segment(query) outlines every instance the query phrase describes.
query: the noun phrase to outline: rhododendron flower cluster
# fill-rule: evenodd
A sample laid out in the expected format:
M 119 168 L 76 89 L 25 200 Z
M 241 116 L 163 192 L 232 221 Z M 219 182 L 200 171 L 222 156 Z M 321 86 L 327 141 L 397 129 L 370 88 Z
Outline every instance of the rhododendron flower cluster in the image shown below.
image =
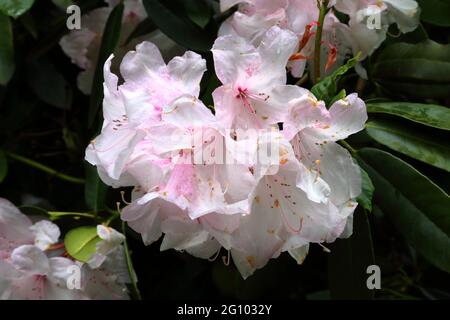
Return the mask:
M 329 9 L 324 19 L 321 40 L 323 44 L 321 53 L 324 57 L 322 68 L 326 71 L 334 67 L 340 66 L 349 53 L 357 54 L 361 53 L 360 59 L 364 59 L 375 51 L 386 38 L 389 26 L 395 23 L 402 34 L 413 31 L 419 25 L 420 8 L 415 0 L 335 0 L 327 1 Z M 315 27 L 319 24 L 319 10 L 317 0 L 220 0 L 221 8 L 224 12 L 239 3 L 239 9 L 222 24 L 219 34 L 224 35 L 231 34 L 238 35 L 253 43 L 258 43 L 265 32 L 274 25 L 294 32 L 299 40 L 296 52 L 291 58 L 289 64 L 293 76 L 300 77 L 304 74 L 306 64 L 314 58 L 314 44 L 316 37 Z M 349 18 L 348 24 L 342 22 L 336 17 L 335 11 L 346 14 Z M 364 69 L 358 66 L 359 73 L 366 77 Z
M 236 33 L 223 35 L 216 40 L 212 49 L 216 74 L 222 85 L 213 92 L 214 112 L 199 99 L 200 83 L 207 64 L 199 55 L 190 51 L 165 63 L 157 47 L 149 42 L 143 42 L 125 55 L 120 65 L 121 83 L 118 76 L 110 71 L 113 55 L 108 59 L 104 68 L 104 96 L 103 107 L 104 123 L 100 135 L 91 142 L 86 152 L 86 160 L 96 166 L 104 182 L 115 187 L 133 186 L 131 203 L 122 210 L 121 217 L 136 231 L 141 234 L 145 244 L 150 244 L 163 236 L 161 250 L 169 249 L 184 250 L 197 257 L 212 258 L 223 248 L 227 250 L 244 279 L 286 250 L 301 264 L 308 252 L 309 244 L 332 242 L 337 238 L 350 236 L 352 229 L 352 215 L 357 205 L 355 199 L 361 192 L 361 172 L 349 153 L 336 142 L 363 129 L 367 118 L 365 103 L 354 93 L 327 106 L 306 89 L 286 84 L 286 70 L 298 49 L 299 35 L 285 28 L 271 25 L 257 34 L 258 41 L 253 41 Z M 279 2 L 260 1 L 267 13 Z
M 98 225 L 98 235 L 101 239 L 97 244 L 97 249 L 87 265 L 68 257 L 63 243 L 59 243 L 60 231 L 57 225 L 47 220 L 38 220 L 34 223 L 9 201 L 0 197 L 0 299 L 17 299 L 48 300 L 63 299 L 128 299 L 126 284 L 129 280 L 122 245 L 123 235 L 112 229 L 102 225 Z

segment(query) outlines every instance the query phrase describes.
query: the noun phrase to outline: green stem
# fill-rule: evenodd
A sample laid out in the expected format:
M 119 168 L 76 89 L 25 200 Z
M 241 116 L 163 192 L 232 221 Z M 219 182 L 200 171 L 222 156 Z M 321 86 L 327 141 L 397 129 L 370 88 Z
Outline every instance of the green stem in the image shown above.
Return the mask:
M 122 221 L 122 233 L 125 235 L 124 248 L 126 259 L 128 272 L 130 277 L 133 293 L 134 297 L 138 300 L 142 300 L 142 298 L 139 289 L 138 289 L 136 276 L 134 272 L 133 266 L 130 253 L 126 236 L 126 225 L 125 221 Z
M 357 150 L 352 147 L 349 143 L 344 140 L 342 140 L 341 139 L 340 144 L 348 150 L 352 155 L 353 156 L 355 157 L 357 154 Z
M 37 169 L 47 173 L 62 180 L 73 183 L 78 184 L 84 184 L 86 180 L 79 178 L 70 176 L 57 171 L 49 167 L 35 161 L 19 155 L 9 152 L 5 152 L 7 156 L 8 156 L 13 159 L 23 163 Z
M 315 42 L 314 63 L 315 83 L 319 82 L 321 78 L 321 52 L 322 38 L 323 28 L 325 17 L 328 12 L 328 6 L 329 0 L 318 0 L 319 14 L 318 24 L 316 33 Z
M 48 213 L 51 217 L 52 220 L 57 219 L 64 216 L 73 216 L 84 217 L 88 218 L 95 219 L 95 215 L 87 213 L 69 212 L 48 212 Z

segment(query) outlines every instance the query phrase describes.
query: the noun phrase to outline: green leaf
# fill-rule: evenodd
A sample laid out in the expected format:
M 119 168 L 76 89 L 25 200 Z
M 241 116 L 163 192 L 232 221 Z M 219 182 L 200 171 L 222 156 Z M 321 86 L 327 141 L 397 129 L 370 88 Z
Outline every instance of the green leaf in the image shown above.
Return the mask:
M 27 81 L 33 92 L 44 102 L 54 107 L 65 109 L 70 109 L 72 101 L 72 90 L 69 83 L 64 77 L 48 59 L 42 59 L 33 62 L 29 65 Z
M 6 156 L 3 150 L 1 148 L 0 151 L 0 184 L 4 180 L 7 174 L 8 170 L 8 164 Z
M 325 101 L 328 106 L 334 99 L 337 94 L 337 82 L 341 76 L 348 72 L 352 68 L 355 66 L 359 59 L 359 55 L 347 61 L 347 63 L 336 70 L 330 75 L 312 87 L 311 92 L 315 95 L 317 99 Z M 342 94 L 342 91 L 339 93 Z
M 370 103 L 370 102 L 366 104 L 368 113 L 383 113 L 398 116 L 424 125 L 445 130 L 450 130 L 450 109 L 442 106 L 429 104 L 424 104 L 404 102 L 384 102 Z
M 202 52 L 207 52 L 211 49 L 214 38 L 204 30 L 199 27 L 186 17 L 181 16 L 181 12 L 174 12 L 175 5 L 169 6 L 170 4 L 166 2 L 163 5 L 163 2 L 159 0 L 144 0 L 143 2 L 148 15 L 157 26 L 164 33 L 170 38 L 185 48 Z
M 430 40 L 416 44 L 398 43 L 389 46 L 384 49 L 377 58 L 372 60 L 371 77 L 375 82 L 392 95 L 399 96 L 404 96 L 416 98 L 446 98 L 450 96 L 450 92 L 448 89 L 450 86 L 450 44 L 443 45 Z
M 39 215 L 48 217 L 48 211 L 44 209 L 34 205 L 23 205 L 18 207 L 21 212 L 26 215 L 32 215 L 34 216 Z
M 366 124 L 367 133 L 376 141 L 394 150 L 436 167 L 443 169 L 450 172 L 450 148 L 447 142 L 449 138 L 441 140 L 437 135 L 430 135 L 417 128 L 389 120 L 381 120 L 371 121 Z M 445 132 L 448 138 L 449 135 Z
M 134 39 L 148 34 L 156 30 L 157 28 L 153 22 L 152 23 L 151 19 L 147 18 L 140 22 L 133 31 L 128 37 L 125 43 L 128 44 Z
M 1 0 L 0 3 L 0 11 L 9 16 L 16 18 L 23 14 L 31 8 L 34 3 L 34 0 Z
M 86 226 L 70 230 L 66 235 L 64 240 L 64 244 L 67 251 L 69 255 L 79 261 L 87 263 L 91 257 L 96 251 L 96 244 L 101 240 L 97 234 L 97 228 L 93 226 Z
M 13 35 L 10 17 L 0 13 L 0 85 L 5 85 L 9 82 L 12 77 L 14 73 L 15 67 L 14 52 Z
M 450 273 L 450 217 L 449 213 L 450 203 L 450 197 L 440 188 L 429 179 L 407 163 L 389 153 L 376 149 L 366 148 L 359 151 L 359 155 L 364 160 L 361 164 L 371 177 L 375 187 L 374 200 L 376 205 L 387 215 L 409 244 L 415 248 L 420 254 L 437 267 Z
M 366 213 L 362 208 L 358 208 L 354 213 L 353 234 L 349 239 L 339 239 L 334 243 L 329 246 L 331 251 L 329 255 L 328 264 L 329 286 L 332 299 L 357 299 L 362 300 L 373 299 L 374 295 L 374 291 L 367 288 L 367 279 L 369 276 L 367 273 L 367 267 L 375 264 L 370 225 Z
M 103 98 L 103 84 L 104 80 L 103 75 L 103 67 L 106 60 L 115 50 L 119 42 L 121 30 L 124 7 L 123 1 L 113 9 L 108 18 L 103 34 L 93 80 L 90 99 L 90 105 L 88 117 L 88 126 L 91 127 L 96 117 Z
M 436 25 L 444 27 L 450 27 L 450 0 L 417 0 L 421 9 L 421 20 Z
M 208 24 L 211 18 L 212 11 L 206 1 L 200 0 L 184 0 L 183 3 L 186 10 L 187 14 L 191 21 L 200 27 L 203 28 Z
M 374 191 L 374 187 L 372 182 L 366 171 L 364 169 L 360 168 L 361 172 L 362 184 L 362 193 L 358 196 L 357 200 L 360 205 L 369 212 L 373 211 L 372 210 L 372 200 Z
M 87 207 L 91 210 L 96 213 L 100 210 L 105 208 L 105 200 L 107 192 L 108 187 L 102 182 L 98 175 L 96 167 L 86 163 L 86 173 L 85 196 L 85 200 Z

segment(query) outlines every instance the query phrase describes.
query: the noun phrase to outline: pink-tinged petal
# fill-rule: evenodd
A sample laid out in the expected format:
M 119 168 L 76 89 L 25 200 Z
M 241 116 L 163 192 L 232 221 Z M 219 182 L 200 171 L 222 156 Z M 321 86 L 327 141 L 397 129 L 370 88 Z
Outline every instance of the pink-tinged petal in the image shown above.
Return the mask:
M 288 60 L 292 55 L 298 44 L 298 38 L 293 32 L 274 26 L 267 31 L 261 41 L 258 51 L 261 57 L 262 66 L 260 72 L 256 74 L 251 86 L 254 90 L 261 91 L 268 87 L 273 86 L 278 84 L 283 85 L 286 83 L 286 67 Z
M 261 63 L 261 58 L 252 45 L 243 38 L 231 35 L 227 35 L 222 37 L 217 38 L 212 49 L 217 77 L 224 84 L 228 84 L 240 80 L 244 80 L 250 77 L 254 73 L 259 70 Z
M 43 220 L 36 223 L 30 227 L 31 232 L 34 234 L 35 238 L 34 244 L 41 250 L 45 250 L 51 245 L 57 243 L 61 234 L 58 226 L 49 221 Z
M 234 215 L 228 215 L 213 213 L 205 215 L 198 219 L 201 223 L 203 227 L 207 231 L 227 250 L 231 250 L 232 246 L 232 235 L 237 228 L 239 228 L 241 215 L 238 214 Z
M 87 69 L 92 67 L 92 62 L 87 55 L 88 53 L 88 48 L 92 42 L 97 37 L 96 33 L 88 29 L 84 28 L 84 29 L 71 32 L 65 36 L 61 38 L 59 43 L 63 51 L 67 56 L 71 58 L 71 62 L 75 64 L 79 67 L 83 69 Z
M 216 241 L 212 239 L 208 232 L 202 230 L 200 224 L 196 221 L 190 219 L 190 218 L 186 216 L 184 217 L 175 217 L 169 218 L 163 221 L 161 228 L 165 235 L 161 244 L 161 251 L 170 249 L 181 250 L 185 250 L 194 255 L 206 259 L 212 256 L 221 247 Z
M 103 71 L 104 75 L 104 82 L 103 86 L 104 90 L 103 111 L 103 115 L 106 122 L 110 122 L 119 120 L 121 121 L 125 120 L 126 113 L 124 105 L 119 95 L 117 87 L 118 83 L 118 78 L 115 74 L 111 72 L 111 65 L 114 55 L 111 55 L 106 61 L 104 65 Z
M 133 204 L 129 205 L 122 210 L 121 215 L 122 220 L 127 221 L 129 226 L 134 230 L 140 234 L 145 245 L 149 245 L 160 238 L 162 234 L 161 227 L 161 222 L 163 217 L 160 213 L 162 205 L 165 208 L 164 200 L 158 199 L 146 203 L 145 205 L 140 205 L 134 202 Z M 169 205 L 174 212 L 178 212 L 182 210 L 173 205 Z
M 172 103 L 163 109 L 162 117 L 162 121 L 177 127 L 186 128 L 204 127 L 212 124 L 216 121 L 214 116 L 211 112 L 200 100 L 193 96 L 187 95 L 183 95 Z
M 241 36 L 253 43 L 259 43 L 267 30 L 276 25 L 280 25 L 285 24 L 286 14 L 284 9 L 281 8 L 269 14 L 261 13 L 256 13 L 252 15 L 248 15 L 237 11 L 226 23 L 230 26 L 228 28 L 232 30 L 232 32 L 226 30 L 227 26 L 222 27 L 218 35 L 235 34 Z
M 136 145 L 144 136 L 144 132 L 136 132 L 135 130 L 129 129 L 125 126 L 119 128 L 116 123 L 111 123 L 102 129 L 102 134 L 93 141 L 91 143 L 86 150 L 86 154 L 85 159 L 90 163 L 104 168 L 105 172 L 113 179 L 119 179 L 130 155 Z
M 25 244 L 31 244 L 34 242 L 34 238 L 32 234 L 30 234 L 29 229 L 32 224 L 28 217 L 21 213 L 18 208 L 9 201 L 0 197 L 0 251 L 11 252 L 16 247 Z
M 328 123 L 330 117 L 325 105 L 322 101 L 318 101 L 310 92 L 304 89 L 289 86 L 291 95 L 287 90 L 285 95 L 286 103 L 290 109 L 283 126 L 283 133 L 288 140 L 293 140 L 296 134 L 307 128 L 313 128 L 323 123 Z
M 145 41 L 136 46 L 136 50 L 128 52 L 124 57 L 120 66 L 120 71 L 125 80 L 142 81 L 147 78 L 149 73 L 159 73 L 167 67 L 158 48 L 151 42 Z
M 365 24 L 359 23 L 353 23 L 351 22 L 349 26 L 350 30 L 351 40 L 353 52 L 355 54 L 362 53 L 360 59 L 364 59 L 368 56 L 372 55 L 377 48 L 385 41 L 388 29 L 388 25 L 382 25 L 380 29 L 369 29 Z
M 283 245 L 283 240 L 278 236 L 282 223 L 280 216 L 276 211 L 279 208 L 274 207 L 274 202 L 273 194 L 271 189 L 265 180 L 261 180 L 254 192 L 250 197 L 253 199 L 252 205 L 251 214 L 241 217 L 239 228 L 235 230 L 232 236 L 232 248 L 231 252 L 233 260 L 244 279 L 252 274 L 255 270 L 263 267 L 270 259 L 278 254 Z
M 341 140 L 364 129 L 365 123 L 368 118 L 365 104 L 356 94 L 352 94 L 347 97 L 334 103 L 329 110 L 330 118 L 329 123 L 323 123 L 314 128 L 308 128 L 304 130 L 305 134 L 316 143 L 321 144 L 327 143 L 330 141 L 336 141 Z
M 100 267 L 108 257 L 111 254 L 119 248 L 125 239 L 125 236 L 112 228 L 102 225 L 97 225 L 97 233 L 101 240 L 96 245 L 96 251 L 91 257 L 88 262 L 89 266 L 94 269 Z
M 172 81 L 178 83 L 179 87 L 183 88 L 183 92 L 191 95 L 195 97 L 198 97 L 200 90 L 200 82 L 206 69 L 206 62 L 200 55 L 195 53 L 191 51 L 187 51 L 183 56 L 174 58 L 168 63 L 167 68 Z
M 107 270 L 101 268 L 99 269 L 90 269 L 88 265 L 84 264 L 82 268 L 82 291 L 84 299 L 97 300 L 129 300 L 129 295 L 125 284 L 118 281 L 117 275 Z
M 11 261 L 14 266 L 20 270 L 26 273 L 37 275 L 48 275 L 50 271 L 50 265 L 49 260 L 43 251 L 37 247 L 33 245 L 24 245 L 17 248 L 12 252 L 11 257 Z

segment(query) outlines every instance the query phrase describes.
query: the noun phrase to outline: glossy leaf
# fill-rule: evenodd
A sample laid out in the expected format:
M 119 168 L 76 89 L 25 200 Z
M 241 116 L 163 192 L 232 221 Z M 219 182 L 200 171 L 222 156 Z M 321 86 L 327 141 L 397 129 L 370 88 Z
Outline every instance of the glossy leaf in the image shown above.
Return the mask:
M 370 226 L 367 214 L 362 208 L 358 208 L 354 213 L 353 234 L 349 239 L 339 239 L 334 243 L 329 246 L 331 251 L 328 261 L 328 269 L 330 293 L 333 299 L 357 299 L 362 300 L 373 299 L 374 295 L 374 291 L 367 288 L 367 279 L 369 275 L 366 272 L 368 266 L 375 264 L 371 232 Z
M 13 34 L 12 30 L 11 21 L 9 17 L 5 15 L 0 12 L 0 85 L 6 85 L 12 77 L 14 73 L 15 68 L 14 53 Z
M 97 212 L 105 207 L 105 200 L 107 191 L 107 187 L 101 180 L 98 175 L 96 167 L 86 163 L 86 173 L 85 196 L 85 201 L 88 208 L 94 212 Z
M 376 141 L 396 151 L 404 154 L 426 163 L 450 172 L 450 146 L 446 142 L 450 136 L 446 131 L 447 139 L 442 139 L 437 136 L 433 136 L 423 132 L 419 129 L 389 120 L 381 120 L 371 121 L 366 124 L 367 133 Z
M 400 96 L 406 96 L 418 98 L 445 98 L 450 96 L 450 92 L 448 89 L 450 86 L 450 45 L 443 45 L 433 41 L 428 40 L 417 44 L 399 43 L 391 45 L 384 49 L 376 59 L 374 59 L 372 67 L 372 79 L 383 88 L 393 95 Z
M 166 4 L 159 0 L 144 0 L 143 2 L 148 15 L 157 26 L 164 33 L 170 38 L 182 46 L 189 49 L 202 52 L 206 52 L 211 49 L 214 39 L 202 29 L 191 21 L 186 17 L 182 17 L 179 13 L 175 13 L 173 9 Z
M 34 0 L 1 0 L 0 3 L 0 12 L 2 12 L 5 14 L 15 18 L 19 17 L 30 9 L 34 3 Z
M 112 11 L 109 16 L 104 30 L 101 44 L 96 67 L 93 80 L 90 99 L 90 105 L 88 117 L 88 123 L 90 127 L 92 125 L 97 114 L 103 98 L 103 66 L 108 57 L 113 53 L 119 42 L 121 30 L 124 7 L 123 3 L 121 1 Z
M 369 113 L 382 113 L 389 114 L 405 118 L 412 121 L 428 126 L 445 130 L 450 130 L 450 109 L 442 106 L 429 104 L 424 104 L 405 102 L 379 102 L 375 103 L 367 103 L 366 105 Z
M 94 226 L 90 227 L 81 227 L 73 229 L 66 234 L 64 241 L 65 247 L 69 255 L 79 261 L 84 262 L 88 262 L 91 257 L 96 251 L 96 244 L 101 240 L 97 234 L 97 228 Z
M 449 213 L 450 199 L 448 195 L 428 178 L 400 159 L 386 152 L 376 149 L 366 148 L 359 151 L 359 155 L 364 160 L 361 164 L 371 178 L 375 187 L 374 199 L 377 206 L 387 215 L 409 244 L 415 248 L 419 253 L 436 266 L 445 271 L 450 272 L 450 217 Z
M 183 3 L 186 10 L 187 14 L 191 21 L 203 29 L 207 25 L 211 18 L 211 9 L 207 3 L 203 0 L 184 0 Z
M 361 172 L 362 184 L 362 193 L 358 196 L 357 200 L 360 205 L 369 212 L 373 211 L 372 210 L 372 200 L 374 191 L 374 187 L 372 182 L 366 171 L 364 169 L 360 168 Z

